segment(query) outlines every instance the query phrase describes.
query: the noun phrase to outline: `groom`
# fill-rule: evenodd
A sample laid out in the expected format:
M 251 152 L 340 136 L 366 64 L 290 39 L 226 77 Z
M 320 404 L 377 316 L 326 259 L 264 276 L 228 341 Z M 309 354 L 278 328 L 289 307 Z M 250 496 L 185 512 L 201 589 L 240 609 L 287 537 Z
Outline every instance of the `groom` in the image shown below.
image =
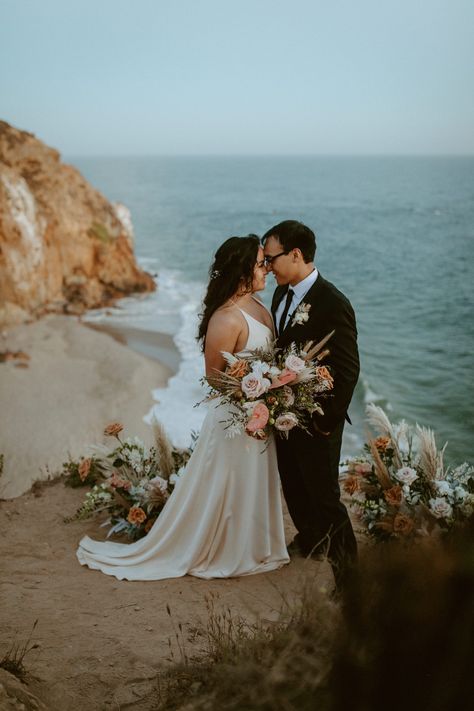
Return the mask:
M 359 362 L 355 316 L 350 302 L 333 284 L 323 278 L 313 263 L 316 247 L 315 235 L 310 228 L 295 220 L 287 220 L 271 228 L 262 238 L 267 270 L 272 271 L 278 285 L 273 296 L 272 311 L 277 331 L 277 345 L 285 349 L 292 341 L 299 345 L 311 340 L 316 343 L 334 329 L 334 334 L 327 345 L 331 352 L 323 363 L 330 366 L 334 381 L 333 396 L 323 401 L 324 415 L 313 414 L 313 432 L 309 434 L 300 428 L 291 429 L 288 439 L 277 438 L 278 463 L 284 494 L 290 514 L 298 533 L 288 548 L 289 552 L 316 556 L 326 551 L 334 573 L 337 588 L 341 590 L 347 573 L 357 556 L 357 544 L 345 506 L 341 503 L 338 480 L 341 445 L 345 418 L 349 421 L 347 411 L 359 373 Z

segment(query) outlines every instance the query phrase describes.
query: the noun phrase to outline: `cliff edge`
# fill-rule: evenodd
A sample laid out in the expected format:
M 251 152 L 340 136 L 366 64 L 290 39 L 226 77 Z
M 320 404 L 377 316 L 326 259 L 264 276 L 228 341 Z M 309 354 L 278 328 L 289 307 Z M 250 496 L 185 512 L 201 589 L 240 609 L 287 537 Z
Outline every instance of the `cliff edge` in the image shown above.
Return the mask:
M 0 121 L 0 325 L 25 322 L 49 312 L 82 313 L 85 309 L 103 306 L 131 293 L 153 291 L 155 284 L 152 277 L 137 266 L 133 252 L 133 230 L 129 211 L 124 205 L 111 203 L 88 183 L 74 167 L 62 163 L 59 152 L 47 146 L 33 135 Z

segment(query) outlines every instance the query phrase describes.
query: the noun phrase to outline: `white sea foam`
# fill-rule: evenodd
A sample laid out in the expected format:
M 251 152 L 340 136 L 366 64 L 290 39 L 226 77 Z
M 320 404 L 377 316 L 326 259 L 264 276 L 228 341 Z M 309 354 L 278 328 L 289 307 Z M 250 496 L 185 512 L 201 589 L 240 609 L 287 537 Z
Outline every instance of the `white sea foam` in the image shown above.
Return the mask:
M 158 388 L 152 393 L 156 403 L 144 417 L 144 421 L 150 424 L 154 416 L 162 423 L 174 444 L 185 447 L 189 445 L 192 431 L 199 432 L 206 413 L 206 407 L 202 405 L 195 409 L 195 404 L 203 399 L 205 392 L 199 381 L 204 374 L 204 360 L 196 339 L 199 313 L 205 285 L 187 280 L 179 271 L 159 268 L 156 260 L 149 258 L 140 258 L 139 263 L 141 267 L 152 273 L 158 272 L 156 292 L 143 296 L 136 296 L 123 299 L 115 306 L 89 312 L 86 317 L 88 321 L 119 326 L 131 326 L 135 328 L 165 333 L 172 335 L 181 357 L 178 372 L 170 378 L 165 388 Z
M 181 308 L 186 300 L 189 283 L 185 281 L 177 271 L 159 269 L 159 276 L 156 278 L 157 290 L 153 293 L 122 298 L 116 305 L 104 308 L 92 310 L 87 313 L 85 320 L 95 323 L 105 323 L 118 326 L 123 325 L 132 326 L 136 328 L 175 335 L 178 331 L 180 326 L 180 314 Z M 156 260 L 148 259 L 144 260 L 139 259 L 140 266 L 153 274 L 158 272 Z
M 167 388 L 154 389 L 153 393 L 156 403 L 144 419 L 149 424 L 155 416 L 163 425 L 175 445 L 184 447 L 190 444 L 192 431 L 199 432 L 206 413 L 206 407 L 202 405 L 196 408 L 195 404 L 203 399 L 205 392 L 199 381 L 204 376 L 204 360 L 196 339 L 198 320 L 203 294 L 203 284 L 186 282 L 185 289 L 178 290 L 179 285 L 168 273 L 165 280 L 160 275 L 161 290 L 172 289 L 175 295 L 179 293 L 179 312 L 174 314 L 180 326 L 174 336 L 174 340 L 180 352 L 181 360 L 178 372 L 168 380 Z
M 373 390 L 371 383 L 365 378 L 361 378 L 361 383 L 363 391 L 363 401 L 365 406 L 371 403 L 374 403 L 384 407 L 384 409 L 392 410 L 392 406 L 390 402 Z

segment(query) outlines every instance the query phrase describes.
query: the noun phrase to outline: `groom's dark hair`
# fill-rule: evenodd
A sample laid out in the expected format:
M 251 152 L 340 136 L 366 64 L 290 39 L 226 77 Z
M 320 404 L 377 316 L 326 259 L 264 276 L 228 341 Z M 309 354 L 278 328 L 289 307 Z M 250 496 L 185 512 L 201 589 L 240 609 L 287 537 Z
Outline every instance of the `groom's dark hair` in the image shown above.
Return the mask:
M 266 240 L 272 236 L 278 239 L 285 251 L 289 252 L 293 249 L 298 248 L 301 252 L 306 263 L 313 261 L 316 251 L 316 240 L 314 232 L 308 227 L 302 223 L 294 220 L 286 220 L 276 225 L 266 232 L 262 239 L 262 243 L 265 244 Z

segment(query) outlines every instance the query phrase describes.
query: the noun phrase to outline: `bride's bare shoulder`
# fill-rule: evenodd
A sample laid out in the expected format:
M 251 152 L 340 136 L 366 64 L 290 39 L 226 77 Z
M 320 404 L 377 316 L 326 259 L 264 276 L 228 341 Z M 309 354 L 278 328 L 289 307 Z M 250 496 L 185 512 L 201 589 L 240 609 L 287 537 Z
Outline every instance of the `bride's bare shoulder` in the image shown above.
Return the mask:
M 232 305 L 223 305 L 214 312 L 209 321 L 209 328 L 217 329 L 226 328 L 240 328 L 243 320 L 239 310 Z

